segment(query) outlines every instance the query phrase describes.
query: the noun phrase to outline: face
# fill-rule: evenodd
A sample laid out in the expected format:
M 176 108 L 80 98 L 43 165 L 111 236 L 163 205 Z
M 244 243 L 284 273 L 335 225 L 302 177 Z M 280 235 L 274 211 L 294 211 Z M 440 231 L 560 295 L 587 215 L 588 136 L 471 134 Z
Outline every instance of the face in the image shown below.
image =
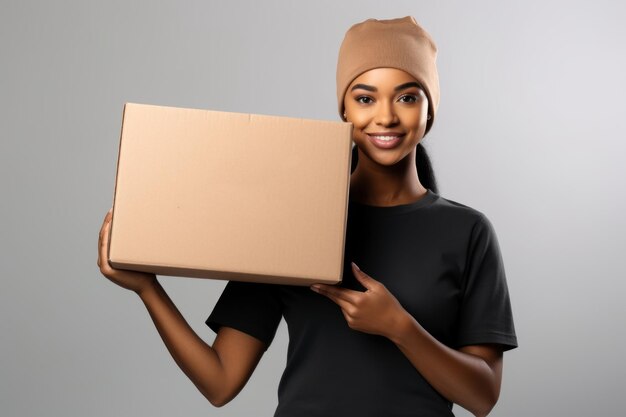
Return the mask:
M 353 123 L 353 139 L 360 151 L 359 158 L 363 156 L 380 165 L 391 166 L 410 155 L 412 163 L 415 159 L 414 152 L 425 133 L 429 103 L 426 95 L 415 78 L 401 70 L 393 68 L 376 68 L 362 74 L 349 84 L 344 100 L 346 120 Z

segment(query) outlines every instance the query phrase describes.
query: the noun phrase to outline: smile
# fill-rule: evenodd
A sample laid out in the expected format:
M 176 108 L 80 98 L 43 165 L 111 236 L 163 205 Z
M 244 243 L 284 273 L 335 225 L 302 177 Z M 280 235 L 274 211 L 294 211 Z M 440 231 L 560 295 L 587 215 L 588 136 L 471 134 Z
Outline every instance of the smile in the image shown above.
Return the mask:
M 390 149 L 396 147 L 401 141 L 405 134 L 396 134 L 395 131 L 393 135 L 385 134 L 368 134 L 371 143 L 375 146 L 382 149 Z

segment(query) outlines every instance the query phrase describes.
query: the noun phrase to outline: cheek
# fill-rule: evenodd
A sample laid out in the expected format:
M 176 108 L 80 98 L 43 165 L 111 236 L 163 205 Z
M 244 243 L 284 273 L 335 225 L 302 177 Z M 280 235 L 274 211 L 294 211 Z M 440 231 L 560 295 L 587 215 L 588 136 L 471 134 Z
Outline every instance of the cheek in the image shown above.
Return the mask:
M 427 106 L 421 106 L 408 109 L 402 114 L 402 119 L 405 125 L 412 127 L 418 127 L 427 122 Z
M 355 135 L 362 131 L 369 125 L 371 121 L 371 117 L 366 112 L 360 111 L 354 112 L 350 112 L 350 110 L 347 110 L 347 121 L 353 123 L 353 131 Z
M 370 116 L 370 111 L 357 103 L 352 97 L 347 97 L 344 101 L 344 109 L 346 113 L 348 121 L 354 124 L 355 129 L 360 126 L 367 125 L 368 121 L 371 117 Z
M 403 125 L 408 129 L 415 131 L 420 131 L 425 130 L 427 123 L 427 115 L 424 113 L 422 116 L 421 112 L 414 112 L 406 115 L 402 120 Z
M 415 118 L 411 120 L 408 122 L 410 129 L 415 130 L 419 130 L 426 126 L 426 119 L 425 117 L 423 118 Z
M 350 121 L 353 123 L 355 130 L 363 129 L 363 128 L 367 127 L 370 122 L 370 117 L 364 112 L 354 112 L 356 113 L 349 114 Z

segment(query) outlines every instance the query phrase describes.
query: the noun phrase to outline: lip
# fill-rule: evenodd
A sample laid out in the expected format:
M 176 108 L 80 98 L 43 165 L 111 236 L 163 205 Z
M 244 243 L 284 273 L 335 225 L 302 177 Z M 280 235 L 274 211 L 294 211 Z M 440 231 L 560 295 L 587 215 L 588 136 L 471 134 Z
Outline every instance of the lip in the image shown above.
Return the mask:
M 376 132 L 372 133 L 367 133 L 369 139 L 372 144 L 378 148 L 383 149 L 389 149 L 394 148 L 399 145 L 405 135 L 405 134 L 398 132 Z M 380 140 L 375 138 L 375 136 L 383 136 L 390 137 L 394 136 L 397 138 L 387 141 Z
M 405 134 L 401 132 L 390 131 L 388 132 L 367 132 L 366 134 L 370 135 L 371 136 L 402 136 Z

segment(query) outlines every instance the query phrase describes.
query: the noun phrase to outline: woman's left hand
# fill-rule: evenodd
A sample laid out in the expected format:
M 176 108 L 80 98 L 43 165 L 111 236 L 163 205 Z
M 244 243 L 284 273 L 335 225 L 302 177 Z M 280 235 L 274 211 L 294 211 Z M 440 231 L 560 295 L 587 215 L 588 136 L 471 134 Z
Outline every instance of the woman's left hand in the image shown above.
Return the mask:
M 408 314 L 395 297 L 387 289 L 384 285 L 359 269 L 356 264 L 352 263 L 353 276 L 366 288 L 365 292 L 324 284 L 315 284 L 310 287 L 312 290 L 324 295 L 333 301 L 340 307 L 349 327 L 362 332 L 388 337 L 392 334 L 403 315 Z

